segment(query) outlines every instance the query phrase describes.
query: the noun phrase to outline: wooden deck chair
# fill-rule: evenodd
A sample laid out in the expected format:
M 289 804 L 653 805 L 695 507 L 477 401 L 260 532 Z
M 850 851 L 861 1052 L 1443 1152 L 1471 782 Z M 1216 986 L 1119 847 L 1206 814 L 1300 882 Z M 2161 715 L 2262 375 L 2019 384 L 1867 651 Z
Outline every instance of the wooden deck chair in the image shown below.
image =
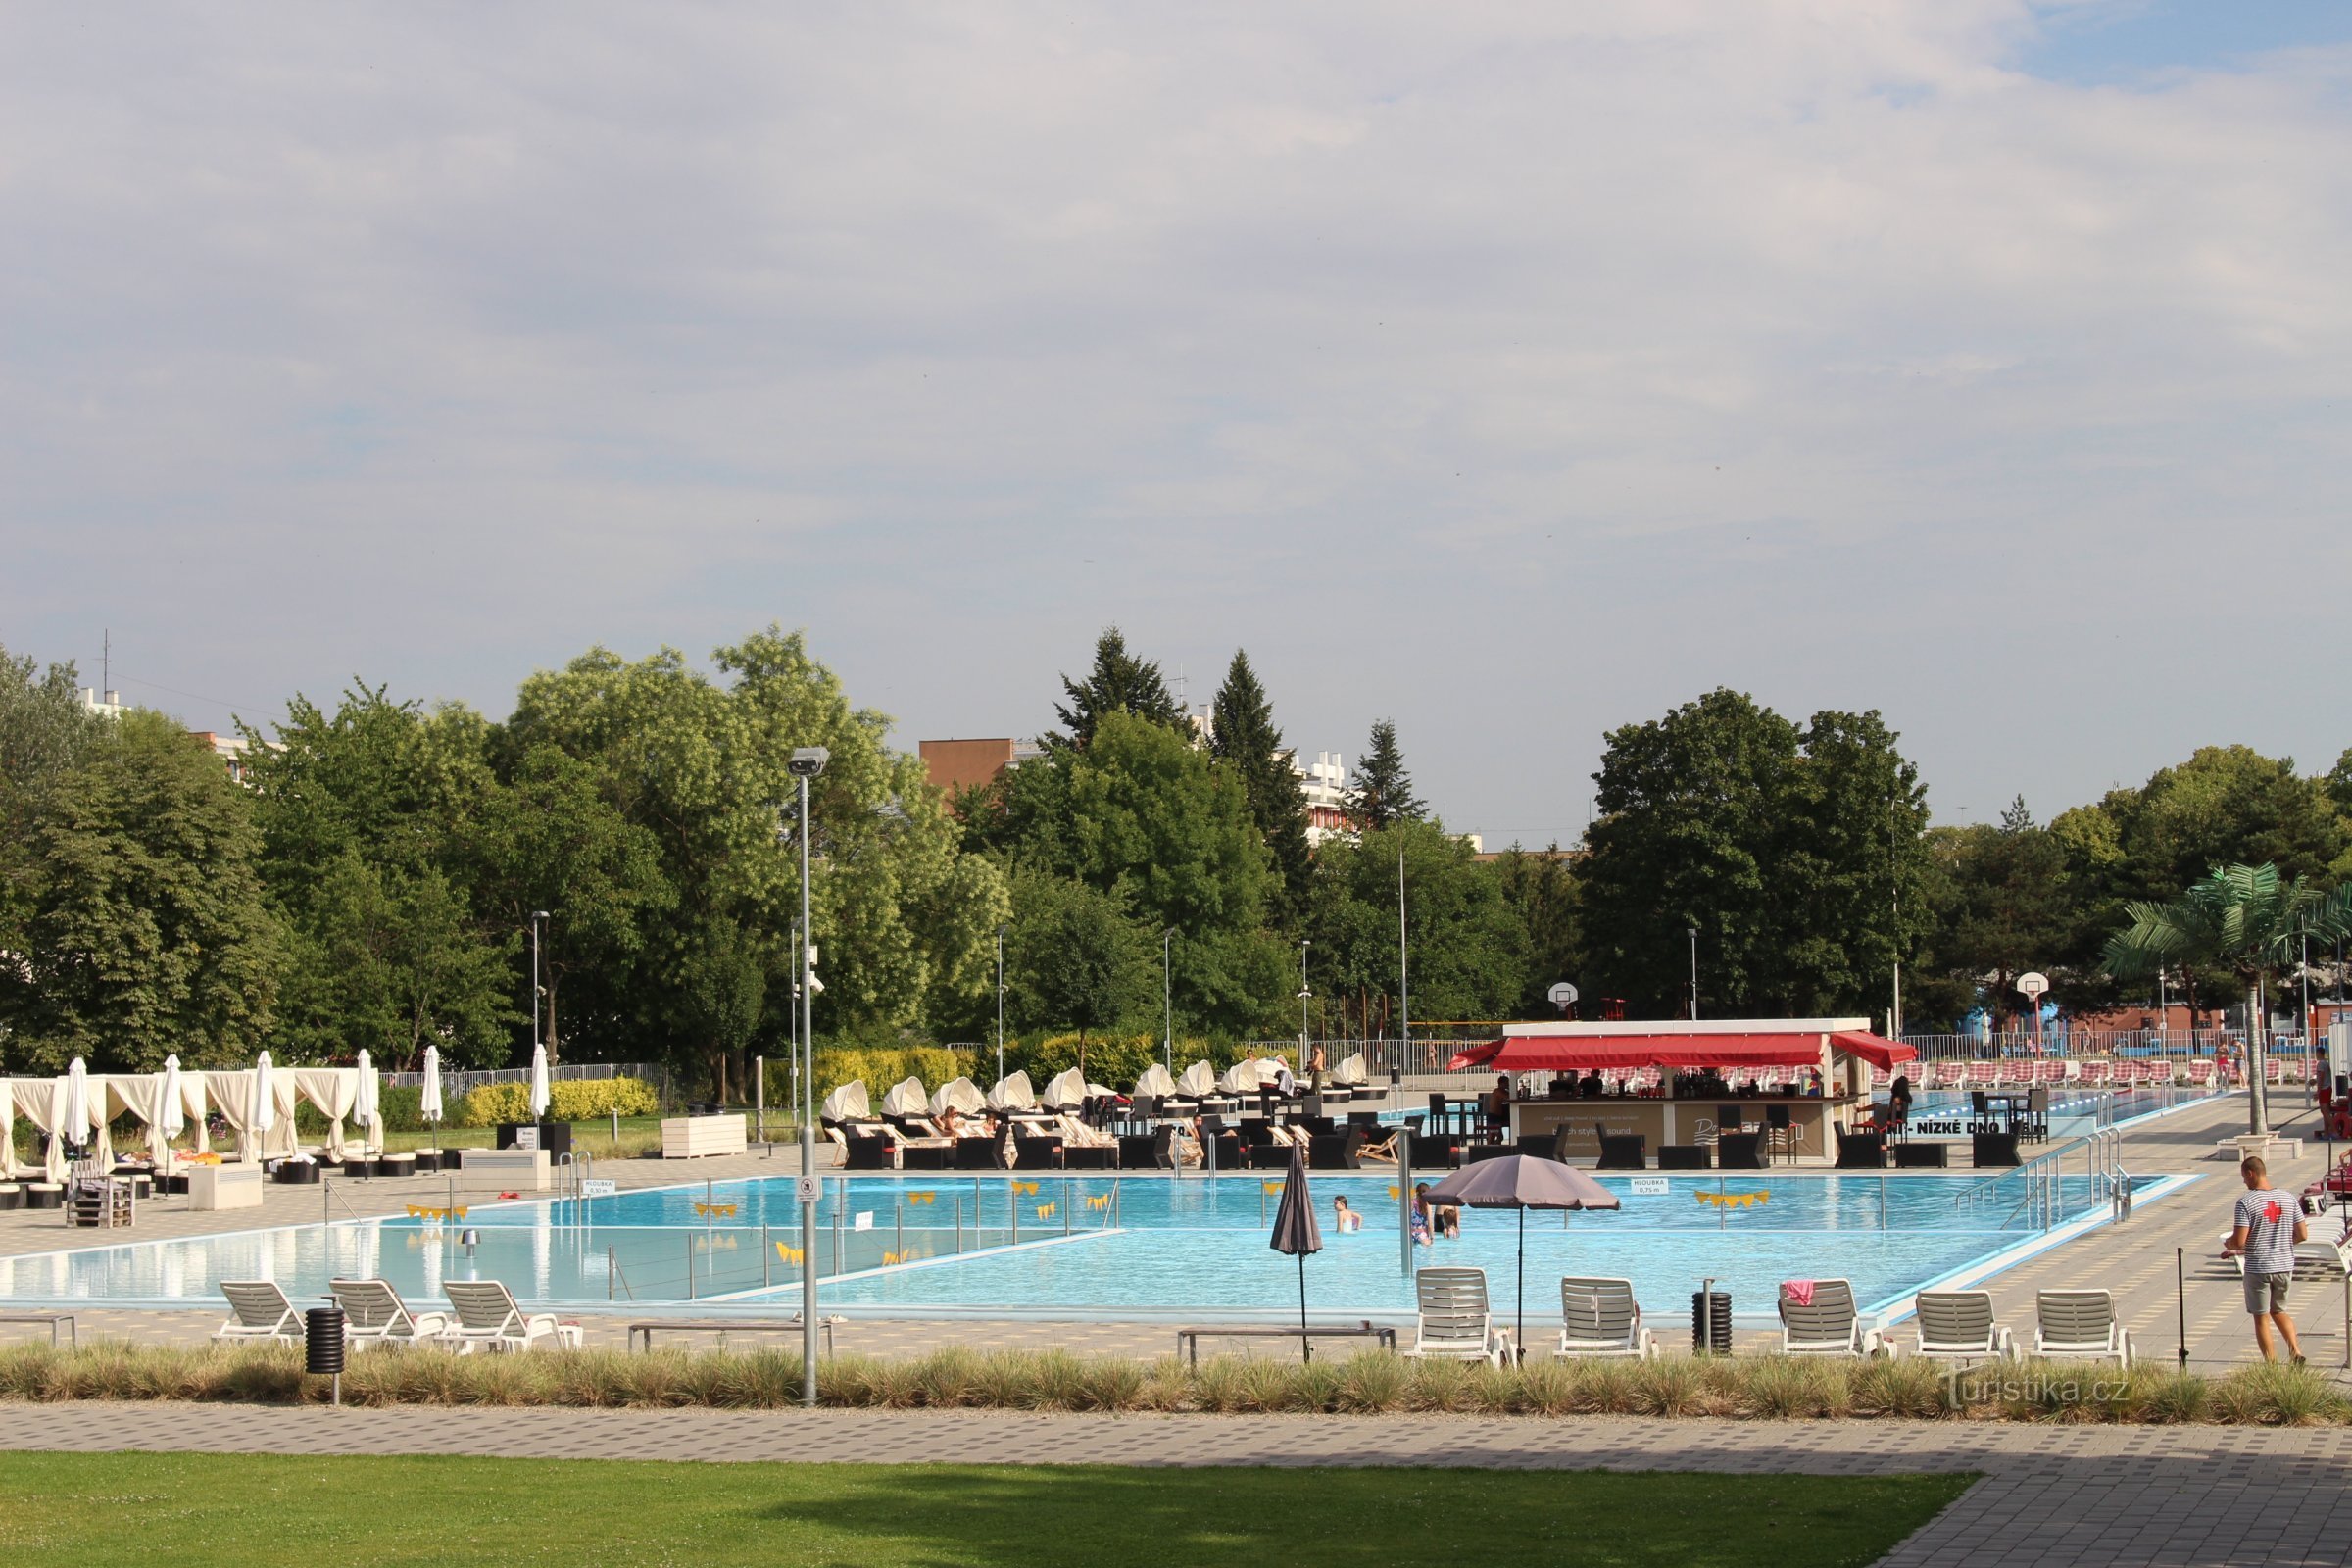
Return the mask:
M 1493 1325 L 1485 1271 L 1474 1267 L 1433 1267 L 1416 1270 L 1417 1318 L 1414 1345 L 1403 1353 L 1408 1356 L 1482 1360 L 1499 1366 L 1510 1348 L 1509 1334 Z
M 2038 1292 L 2035 1353 L 2044 1358 L 2113 1360 L 2128 1367 L 2132 1353 L 2129 1336 L 2116 1317 L 2112 1293 L 2103 1290 Z
M 450 1318 L 440 1312 L 412 1313 L 389 1283 L 380 1279 L 337 1279 L 330 1281 L 330 1297 L 346 1317 L 346 1344 L 357 1348 L 436 1343 L 448 1330 Z
M 1863 1357 L 1893 1353 L 1893 1347 L 1875 1330 L 1867 1330 L 1861 1325 L 1848 1280 L 1825 1279 L 1814 1282 L 1811 1301 L 1801 1303 L 1793 1299 L 1786 1283 L 1779 1294 L 1779 1312 L 1783 1325 L 1783 1352 L 1791 1355 L 1826 1355 Z
M 1642 1324 L 1642 1314 L 1629 1280 L 1619 1278 L 1562 1277 L 1562 1326 L 1554 1355 L 1560 1358 L 1654 1358 L 1659 1352 L 1653 1334 Z
M 1917 1354 L 1925 1357 L 1968 1363 L 1980 1359 L 2008 1359 L 2016 1355 L 2012 1332 L 1996 1322 L 1991 1296 L 1984 1291 L 1923 1292 L 1916 1297 Z
M 506 1350 L 529 1349 L 544 1339 L 552 1339 L 560 1348 L 577 1348 L 582 1342 L 579 1325 L 560 1323 L 553 1313 L 523 1313 L 503 1282 L 494 1281 L 449 1281 L 444 1286 L 455 1319 L 444 1336 L 464 1353 L 478 1348 Z
M 302 1344 L 305 1337 L 302 1318 L 275 1281 L 224 1281 L 220 1287 L 232 1314 L 211 1337 L 218 1340 L 261 1340 Z

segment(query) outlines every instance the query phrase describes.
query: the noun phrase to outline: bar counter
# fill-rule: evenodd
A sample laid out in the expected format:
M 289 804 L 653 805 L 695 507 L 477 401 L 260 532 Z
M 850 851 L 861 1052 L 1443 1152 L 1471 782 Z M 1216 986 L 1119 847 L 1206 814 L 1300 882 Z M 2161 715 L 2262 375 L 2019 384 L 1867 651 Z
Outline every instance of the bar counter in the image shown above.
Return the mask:
M 1694 1144 L 1699 1133 L 1716 1129 L 1726 1108 L 1737 1107 L 1738 1123 L 1768 1127 L 1767 1106 L 1787 1106 L 1791 1127 L 1798 1134 L 1794 1153 L 1799 1160 L 1827 1163 L 1836 1159 L 1836 1114 L 1855 1102 L 1812 1096 L 1754 1097 L 1728 1096 L 1676 1099 L 1630 1097 L 1515 1100 L 1510 1110 L 1514 1137 L 1540 1137 L 1564 1130 L 1560 1157 L 1572 1163 L 1592 1163 L 1599 1157 L 1598 1134 L 1642 1136 L 1648 1161 L 1654 1165 L 1661 1146 Z

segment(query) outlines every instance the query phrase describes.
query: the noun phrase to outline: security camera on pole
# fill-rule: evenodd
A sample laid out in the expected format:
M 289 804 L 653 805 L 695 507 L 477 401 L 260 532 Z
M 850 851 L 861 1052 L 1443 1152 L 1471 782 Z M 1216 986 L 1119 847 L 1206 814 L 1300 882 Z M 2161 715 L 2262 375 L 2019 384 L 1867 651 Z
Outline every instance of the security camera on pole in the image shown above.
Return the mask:
M 810 923 L 809 781 L 821 774 L 829 760 L 829 751 L 821 747 L 796 748 L 786 766 L 798 785 L 801 919 L 797 957 L 800 973 L 798 1004 L 801 1027 L 803 1102 L 801 1118 L 801 1174 L 797 1186 L 802 1210 L 801 1264 L 803 1279 L 804 1406 L 814 1407 L 817 1396 L 817 1348 L 816 1217 L 819 1180 L 815 1173 L 812 1037 L 813 929 Z

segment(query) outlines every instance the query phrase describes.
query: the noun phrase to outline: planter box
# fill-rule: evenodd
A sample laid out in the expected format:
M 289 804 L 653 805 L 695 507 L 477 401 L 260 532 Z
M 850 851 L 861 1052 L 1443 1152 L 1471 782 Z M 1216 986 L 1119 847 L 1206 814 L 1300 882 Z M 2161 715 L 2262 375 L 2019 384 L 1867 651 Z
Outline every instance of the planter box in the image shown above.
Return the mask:
M 552 1158 L 546 1150 L 502 1149 L 498 1150 L 468 1149 L 462 1152 L 463 1170 L 469 1175 L 479 1174 L 492 1176 L 502 1185 L 520 1191 L 547 1191 L 551 1186 Z
M 747 1123 L 744 1114 L 732 1114 L 668 1118 L 662 1121 L 662 1158 L 690 1158 L 743 1153 L 748 1151 Z
M 197 1210 L 220 1210 L 259 1207 L 263 1202 L 263 1170 L 259 1164 L 225 1163 L 219 1165 L 200 1165 L 188 1167 L 186 1177 L 190 1207 Z

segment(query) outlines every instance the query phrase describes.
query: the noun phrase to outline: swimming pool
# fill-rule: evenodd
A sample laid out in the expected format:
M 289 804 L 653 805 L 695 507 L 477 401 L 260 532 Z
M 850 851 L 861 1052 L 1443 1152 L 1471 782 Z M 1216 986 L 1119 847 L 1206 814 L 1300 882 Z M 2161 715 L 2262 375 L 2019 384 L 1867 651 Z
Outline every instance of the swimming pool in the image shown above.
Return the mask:
M 334 1276 L 384 1277 L 414 1303 L 436 1299 L 448 1279 L 500 1279 L 527 1303 L 662 1311 L 775 1313 L 798 1305 L 800 1218 L 789 1177 L 473 1207 L 462 1224 L 411 1217 L 337 1222 L 0 1259 L 0 1297 L 24 1301 L 159 1306 L 217 1305 L 220 1280 L 276 1279 L 296 1301 L 319 1297 Z M 1162 1319 L 1278 1317 L 1297 1312 L 1297 1263 L 1264 1244 L 1281 1178 L 1254 1174 L 1199 1179 L 1041 1174 L 1030 1178 L 898 1175 L 826 1180 L 816 1254 L 823 1308 L 858 1315 Z M 1768 1312 L 1779 1280 L 1794 1276 L 1850 1278 L 1858 1300 L 1875 1309 L 2040 1234 L 2025 1216 L 2022 1184 L 1970 1173 L 1949 1176 L 1754 1172 L 1602 1178 L 1625 1201 L 1619 1213 L 1528 1213 L 1524 1236 L 1532 1304 L 1564 1272 L 1627 1277 L 1650 1311 L 1679 1310 L 1711 1276 L 1743 1315 Z M 1312 1178 L 1325 1249 L 1306 1262 L 1308 1304 L 1318 1314 L 1390 1317 L 1412 1310 L 1393 1176 L 1332 1174 Z M 1485 1267 L 1499 1298 L 1508 1293 L 1520 1225 L 1512 1211 L 1464 1210 L 1461 1237 L 1413 1250 L 1414 1263 Z M 2064 1183 L 2068 1218 L 2097 1206 L 2086 1178 Z M 1361 1232 L 1342 1235 L 1332 1220 L 1339 1196 L 1365 1216 Z

